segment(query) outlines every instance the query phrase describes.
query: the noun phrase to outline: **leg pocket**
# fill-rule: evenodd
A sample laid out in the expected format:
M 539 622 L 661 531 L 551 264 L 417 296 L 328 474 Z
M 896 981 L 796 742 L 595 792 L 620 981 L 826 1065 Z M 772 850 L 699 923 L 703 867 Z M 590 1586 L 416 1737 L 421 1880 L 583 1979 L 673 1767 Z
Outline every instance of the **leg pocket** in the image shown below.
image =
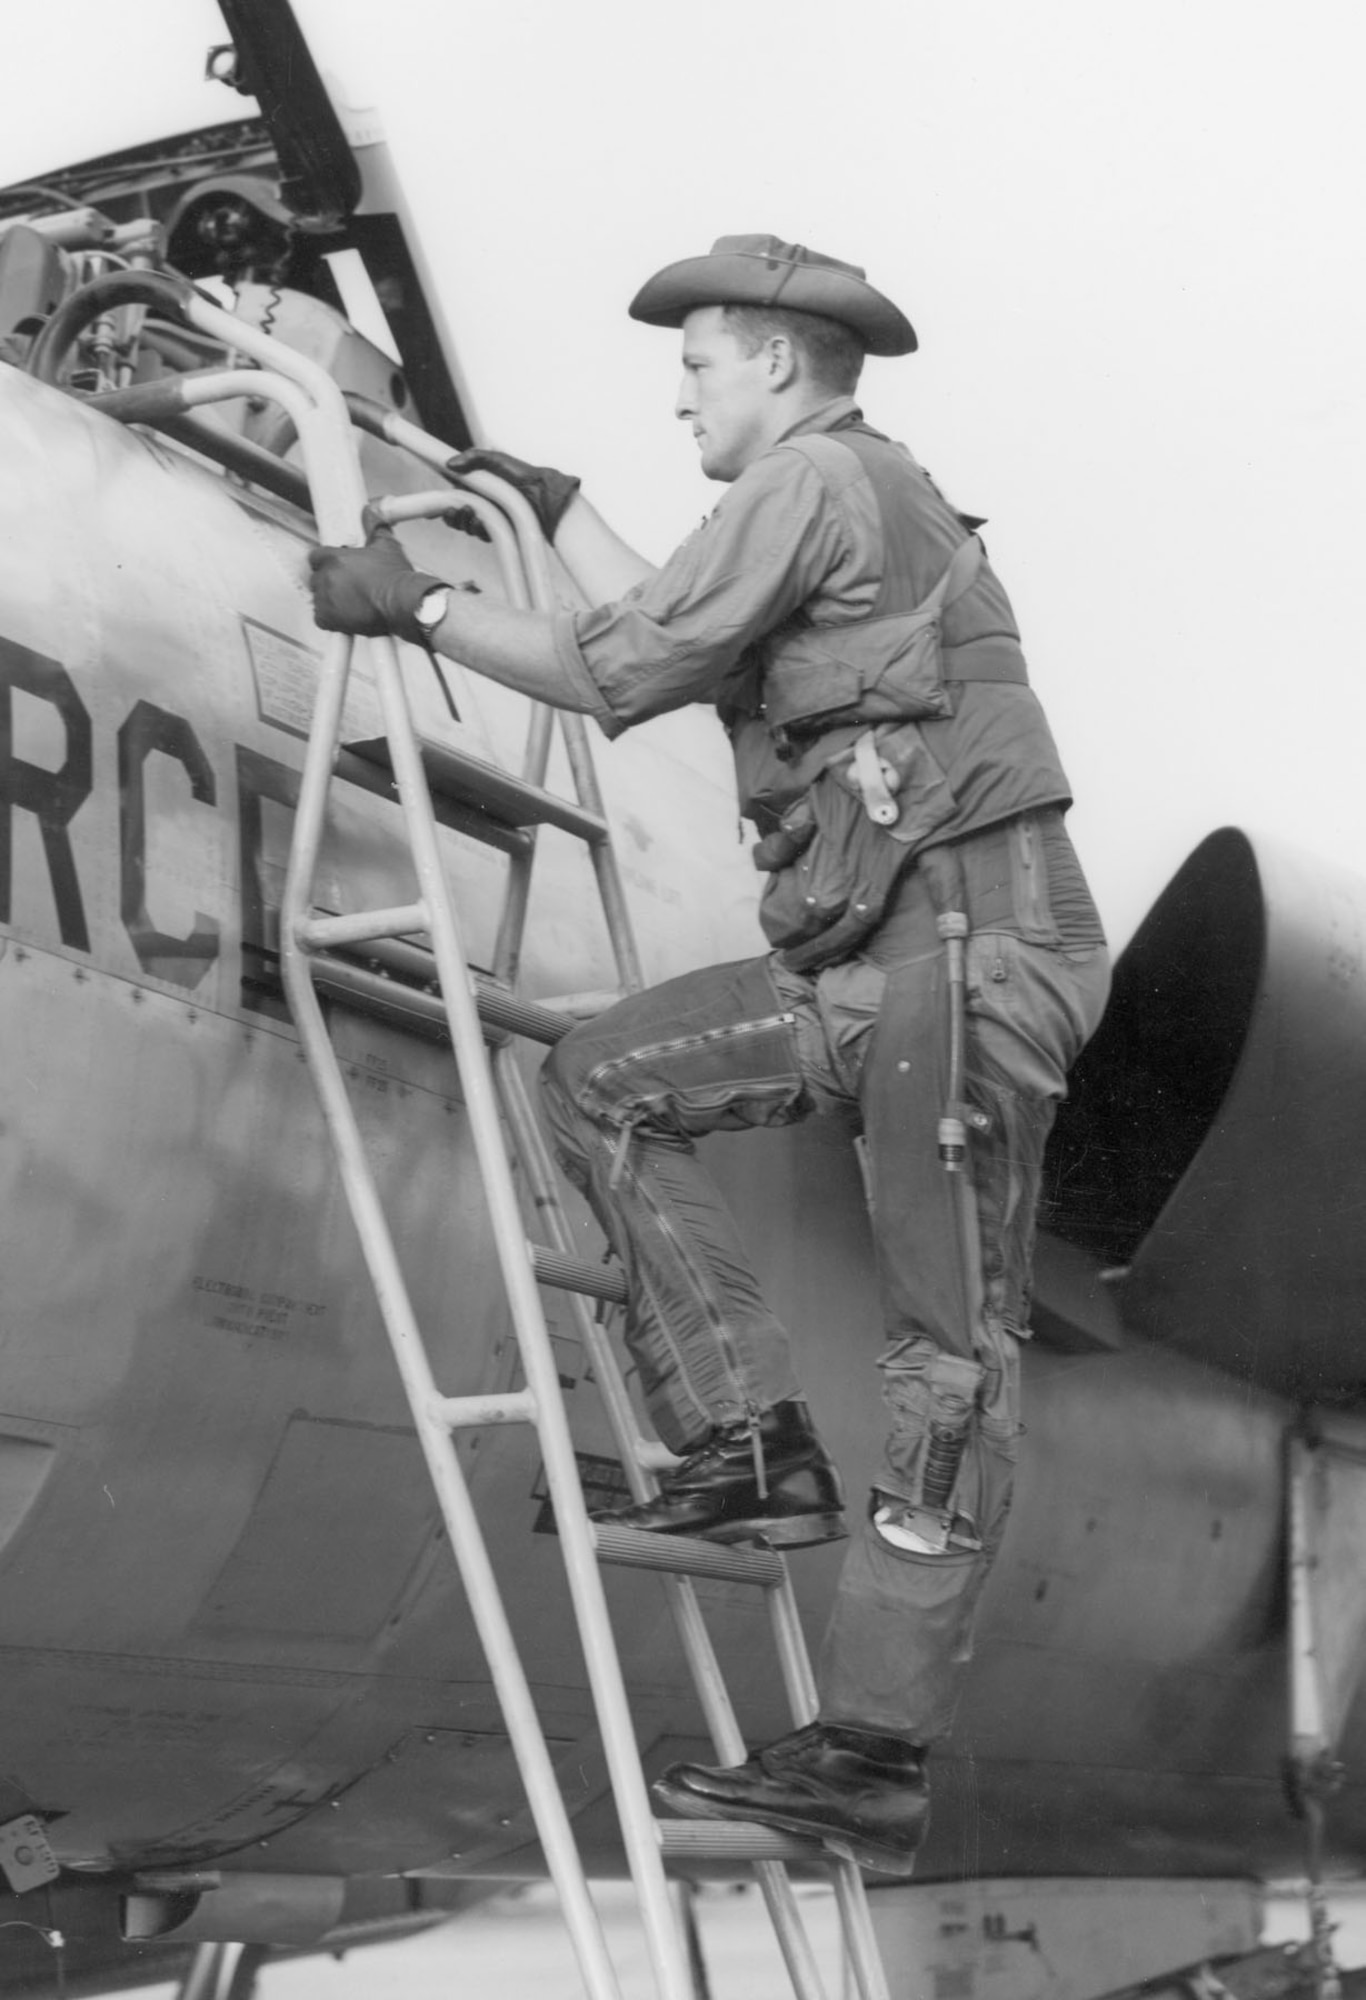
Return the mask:
M 946 1353 L 927 1337 L 899 1341 L 881 1361 L 884 1400 L 891 1420 L 880 1490 L 917 1511 L 908 1525 L 921 1540 L 937 1517 L 947 1530 L 943 1554 L 926 1549 L 923 1560 L 941 1562 L 954 1550 L 995 1549 L 1003 1532 L 1013 1484 L 1018 1435 L 1016 1345 L 1009 1337 L 989 1329 L 980 1361 Z M 907 1555 L 916 1553 L 908 1538 Z

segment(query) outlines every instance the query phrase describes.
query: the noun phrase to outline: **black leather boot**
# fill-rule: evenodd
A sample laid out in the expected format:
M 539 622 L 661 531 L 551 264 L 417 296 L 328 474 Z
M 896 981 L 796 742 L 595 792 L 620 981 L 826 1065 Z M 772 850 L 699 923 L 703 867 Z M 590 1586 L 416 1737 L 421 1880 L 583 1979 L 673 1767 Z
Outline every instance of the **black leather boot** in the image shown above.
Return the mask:
M 780 1548 L 800 1547 L 843 1537 L 843 1488 L 838 1473 L 813 1431 L 806 1402 L 790 1398 L 760 1415 L 758 1430 L 767 1492 L 760 1494 L 753 1433 L 747 1421 L 721 1428 L 663 1480 L 660 1493 L 652 1499 L 592 1517 L 604 1524 L 732 1542 L 759 1537 Z
M 671 1766 L 653 1786 L 656 1797 L 675 1812 L 691 1818 L 748 1820 L 796 1834 L 836 1841 L 847 1847 L 861 1866 L 887 1873 L 908 1876 L 928 1825 L 929 1799 L 923 1748 L 898 1737 L 840 1725 L 814 1723 L 752 1754 L 744 1764 L 724 1769 L 685 1764 Z

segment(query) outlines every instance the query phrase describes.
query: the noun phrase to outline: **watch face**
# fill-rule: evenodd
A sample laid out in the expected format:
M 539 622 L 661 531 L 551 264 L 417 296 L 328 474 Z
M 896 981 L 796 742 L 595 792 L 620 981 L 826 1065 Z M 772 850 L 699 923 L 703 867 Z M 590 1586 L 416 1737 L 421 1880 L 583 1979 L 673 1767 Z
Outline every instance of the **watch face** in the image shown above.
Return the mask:
M 416 622 L 426 630 L 434 630 L 441 622 L 446 613 L 450 592 L 449 587 L 443 586 L 428 592 L 420 601 L 413 612 Z

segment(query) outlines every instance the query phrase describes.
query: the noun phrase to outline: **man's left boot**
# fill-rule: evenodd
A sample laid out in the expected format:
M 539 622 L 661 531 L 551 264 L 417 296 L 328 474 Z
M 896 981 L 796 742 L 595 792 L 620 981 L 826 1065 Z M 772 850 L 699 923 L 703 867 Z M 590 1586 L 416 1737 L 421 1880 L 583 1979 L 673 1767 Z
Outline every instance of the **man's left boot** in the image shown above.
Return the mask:
M 840 1842 L 864 1868 L 908 1876 L 928 1823 L 929 1797 L 924 1748 L 893 1735 L 818 1721 L 752 1754 L 744 1764 L 726 1769 L 684 1764 L 672 1765 L 652 1787 L 658 1800 L 687 1818 L 752 1821 L 795 1834 Z
M 630 1527 L 652 1532 L 700 1537 L 725 1543 L 762 1537 L 774 1547 L 797 1548 L 844 1537 L 843 1492 L 839 1474 L 813 1429 L 806 1403 L 788 1398 L 759 1416 L 757 1440 L 765 1475 L 761 1492 L 755 1455 L 756 1435 L 745 1421 L 720 1428 L 662 1480 L 660 1492 L 651 1499 L 591 1516 L 604 1525 Z

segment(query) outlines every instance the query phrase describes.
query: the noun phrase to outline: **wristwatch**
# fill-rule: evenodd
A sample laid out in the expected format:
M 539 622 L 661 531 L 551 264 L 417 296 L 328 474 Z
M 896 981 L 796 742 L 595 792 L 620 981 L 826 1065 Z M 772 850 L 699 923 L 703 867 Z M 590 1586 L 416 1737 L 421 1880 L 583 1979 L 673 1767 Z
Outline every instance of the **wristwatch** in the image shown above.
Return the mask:
M 426 633 L 433 633 L 440 625 L 446 614 L 452 592 L 451 586 L 443 584 L 432 588 L 419 600 L 412 613 L 413 621 Z

